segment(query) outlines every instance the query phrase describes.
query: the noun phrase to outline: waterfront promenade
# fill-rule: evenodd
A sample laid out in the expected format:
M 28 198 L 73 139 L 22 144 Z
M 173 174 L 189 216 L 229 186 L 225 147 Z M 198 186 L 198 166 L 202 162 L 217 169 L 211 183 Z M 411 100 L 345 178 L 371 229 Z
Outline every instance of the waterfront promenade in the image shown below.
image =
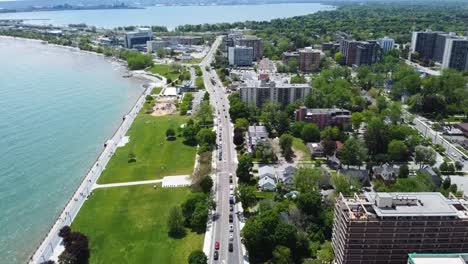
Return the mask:
M 71 224 L 89 195 L 90 195 L 97 180 L 118 147 L 118 145 L 121 140 L 126 134 L 140 110 L 144 105 L 145 101 L 145 97 L 151 93 L 153 87 L 147 87 L 128 114 L 124 116 L 121 125 L 111 138 L 111 139 L 106 142 L 104 149 L 82 181 L 64 208 L 43 240 L 41 241 L 39 246 L 35 249 L 34 254 L 29 258 L 29 263 L 40 263 L 49 260 L 53 255 L 57 255 L 59 253 L 53 251 L 60 249 L 61 238 L 57 236 L 59 231 L 64 225 L 71 225 Z

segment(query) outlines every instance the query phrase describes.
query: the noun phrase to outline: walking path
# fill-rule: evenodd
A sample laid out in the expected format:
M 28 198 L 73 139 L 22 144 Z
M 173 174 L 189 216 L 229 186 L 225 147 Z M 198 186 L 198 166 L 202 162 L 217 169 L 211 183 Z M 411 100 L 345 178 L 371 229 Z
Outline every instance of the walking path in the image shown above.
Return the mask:
M 101 188 L 106 188 L 117 187 L 128 186 L 139 185 L 150 184 L 161 183 L 163 182 L 162 178 L 157 180 L 138 181 L 128 182 L 117 183 L 105 184 L 94 184 L 92 188 L 92 190 L 98 189 Z
M 151 184 L 162 183 L 162 187 L 181 187 L 190 186 L 191 184 L 191 180 L 190 175 L 181 175 L 177 176 L 166 176 L 161 179 L 151 180 L 139 181 L 125 182 L 117 183 L 103 184 L 99 184 L 95 183 L 92 188 L 92 190 L 103 188 L 121 187 L 126 186 L 142 185 Z

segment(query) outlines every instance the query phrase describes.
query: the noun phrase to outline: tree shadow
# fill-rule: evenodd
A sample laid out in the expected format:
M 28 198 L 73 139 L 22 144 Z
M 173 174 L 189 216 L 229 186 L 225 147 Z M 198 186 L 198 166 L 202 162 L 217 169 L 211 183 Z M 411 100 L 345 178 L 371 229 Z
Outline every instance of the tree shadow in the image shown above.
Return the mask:
M 175 239 L 181 239 L 185 237 L 186 235 L 186 231 L 184 230 L 177 232 L 170 232 L 169 230 L 168 235 L 168 236 Z

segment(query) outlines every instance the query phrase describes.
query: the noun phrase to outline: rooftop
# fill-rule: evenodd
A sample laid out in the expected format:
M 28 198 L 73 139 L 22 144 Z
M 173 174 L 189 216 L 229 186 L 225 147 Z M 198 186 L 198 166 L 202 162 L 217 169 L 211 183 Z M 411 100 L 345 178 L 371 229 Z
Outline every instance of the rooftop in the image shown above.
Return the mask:
M 366 198 L 371 204 L 376 214 L 383 217 L 388 216 L 457 216 L 457 211 L 441 193 L 435 192 L 426 192 L 404 193 L 399 192 L 391 193 L 382 193 L 366 193 L 364 194 Z
M 466 253 L 462 253 L 460 254 L 409 254 L 409 263 L 412 264 L 441 264 L 439 263 L 448 264 L 467 264 L 468 258 L 468 254 Z

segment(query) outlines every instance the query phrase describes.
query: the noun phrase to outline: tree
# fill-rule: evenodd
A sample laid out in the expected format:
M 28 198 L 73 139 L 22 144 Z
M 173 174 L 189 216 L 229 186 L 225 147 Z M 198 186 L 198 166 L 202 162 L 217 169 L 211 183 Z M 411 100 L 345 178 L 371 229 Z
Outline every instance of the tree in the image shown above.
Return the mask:
M 291 258 L 291 253 L 290 249 L 284 246 L 280 246 L 280 244 L 278 247 L 277 245 L 273 251 L 272 263 L 275 264 L 288 264 L 293 263 L 292 259 Z
M 301 167 L 296 170 L 296 171 L 293 176 L 293 181 L 295 186 L 297 190 L 301 193 L 309 192 L 313 190 L 318 190 L 318 188 L 320 184 L 323 179 L 322 170 L 315 168 Z
M 255 194 L 256 190 L 254 186 L 244 185 L 246 184 L 240 184 L 236 190 L 236 201 L 240 201 L 242 204 L 242 208 L 246 211 L 252 206 L 256 204 L 256 196 Z
M 320 139 L 320 131 L 316 124 L 305 124 L 301 132 L 301 137 L 304 142 L 318 142 Z
M 136 162 L 136 156 L 134 152 L 132 150 L 130 153 L 129 151 L 128 158 L 128 163 L 131 163 Z
M 367 150 L 364 146 L 364 143 L 360 140 L 350 137 L 344 144 L 342 148 L 340 150 L 338 154 L 342 163 L 347 165 L 349 169 L 350 164 L 351 165 L 352 165 L 360 167 L 367 156 Z
M 243 145 L 245 140 L 244 133 L 243 129 L 239 128 L 240 127 L 236 127 L 234 128 L 234 132 L 233 143 L 237 146 L 241 146 Z
M 432 166 L 436 163 L 436 152 L 430 147 L 426 147 L 419 145 L 421 146 L 416 146 L 415 151 L 415 162 L 420 164 L 421 169 L 424 164 L 426 164 Z
M 369 150 L 369 154 L 374 155 L 387 152 L 388 142 L 388 128 L 381 118 L 374 117 L 369 120 L 366 131 L 364 137 L 368 150 Z
M 321 263 L 332 263 L 334 256 L 333 249 L 330 241 L 326 241 L 321 245 L 321 249 L 317 252 L 317 258 L 320 262 Z
M 207 123 L 206 125 L 207 122 L 212 122 L 213 114 L 213 109 L 209 102 L 210 101 L 205 101 L 201 102 L 198 111 L 195 113 L 195 117 L 199 120 L 203 127 L 206 127 Z
M 397 102 L 392 102 L 389 107 L 388 110 L 388 115 L 393 124 L 398 124 L 396 123 L 400 122 L 402 113 L 402 108 L 401 103 Z
M 409 169 L 407 164 L 406 163 L 402 165 L 401 165 L 399 169 L 399 172 L 398 177 L 401 178 L 407 178 L 409 175 Z
M 340 140 L 341 135 L 340 134 L 340 130 L 336 127 L 326 127 L 321 133 L 321 139 L 323 140 L 327 139 L 328 140 L 333 140 L 335 141 Z
M 176 238 L 180 238 L 184 236 L 185 236 L 185 231 L 184 224 L 185 220 L 180 207 L 179 206 L 175 206 L 170 210 L 167 224 L 168 226 L 168 230 L 169 236 Z
M 253 166 L 253 161 L 252 156 L 248 154 L 244 154 L 239 157 L 238 164 L 236 171 L 236 174 L 240 181 L 241 182 L 246 183 L 250 183 L 251 177 L 252 177 L 251 172 L 251 170 Z
M 288 131 L 290 126 L 290 121 L 289 117 L 286 112 L 280 111 L 279 111 L 276 116 L 276 129 L 277 133 L 279 136 Z
M 195 250 L 193 251 L 192 251 L 188 258 L 188 264 L 206 264 L 208 263 L 208 259 L 204 252 L 200 250 Z
M 328 158 L 329 156 L 333 156 L 336 150 L 336 142 L 333 140 L 326 139 L 321 142 L 321 143 L 324 153 L 328 161 Z
M 450 188 L 451 184 L 451 178 L 448 176 L 447 175 L 442 183 L 442 188 L 446 190 Z
M 203 128 L 197 133 L 196 138 L 197 142 L 201 145 L 203 144 L 207 144 L 208 146 L 212 146 L 216 144 L 216 132 L 215 132 L 208 128 Z
M 249 121 L 245 118 L 237 118 L 235 121 L 235 128 L 238 128 L 244 131 L 246 131 L 247 130 L 249 125 Z
M 172 128 L 168 128 L 166 131 L 166 139 L 169 140 L 174 140 L 176 135 L 175 130 Z
M 161 47 L 157 49 L 156 52 L 158 57 L 160 58 L 164 58 L 166 55 L 165 49 Z
M 71 232 L 71 229 L 65 227 L 60 230 L 59 236 L 63 238 L 65 249 L 59 256 L 58 261 L 61 264 L 87 264 L 89 260 L 89 256 L 90 254 L 89 249 L 89 245 L 88 240 L 86 236 L 79 232 Z
M 319 215 L 321 210 L 321 196 L 319 192 L 317 191 L 312 190 L 308 192 L 301 193 L 297 199 L 297 206 L 301 211 L 307 215 Z
M 208 219 L 209 208 L 207 203 L 205 200 L 205 202 L 197 204 L 193 213 L 191 217 L 190 224 L 191 228 L 198 232 L 199 233 L 205 232 L 206 228 L 206 224 Z
M 343 59 L 343 56 L 341 52 L 336 52 L 334 56 L 334 60 L 339 63 L 341 63 Z
M 212 177 L 208 175 L 202 177 L 199 182 L 199 185 L 201 189 L 204 193 L 208 193 L 210 192 L 212 188 L 214 183 Z
M 332 182 L 336 193 L 341 193 L 346 196 L 349 196 L 358 191 L 361 189 L 361 185 L 359 181 L 355 178 L 351 176 L 343 174 L 339 173 L 333 174 L 332 175 Z
M 463 169 L 464 165 L 464 164 L 459 161 L 455 161 L 455 167 L 457 171 L 461 171 Z
M 390 159 L 396 161 L 404 161 L 407 159 L 408 149 L 404 142 L 400 140 L 393 140 L 389 143 L 388 148 L 388 154 Z
M 301 137 L 302 129 L 303 131 L 304 126 L 306 123 L 302 121 L 297 121 L 292 124 L 290 129 L 293 136 L 296 137 Z
M 279 140 L 279 144 L 281 148 L 283 156 L 284 156 L 286 160 L 291 160 L 293 153 L 292 148 L 293 138 L 291 135 L 287 134 L 283 134 L 280 138 Z

